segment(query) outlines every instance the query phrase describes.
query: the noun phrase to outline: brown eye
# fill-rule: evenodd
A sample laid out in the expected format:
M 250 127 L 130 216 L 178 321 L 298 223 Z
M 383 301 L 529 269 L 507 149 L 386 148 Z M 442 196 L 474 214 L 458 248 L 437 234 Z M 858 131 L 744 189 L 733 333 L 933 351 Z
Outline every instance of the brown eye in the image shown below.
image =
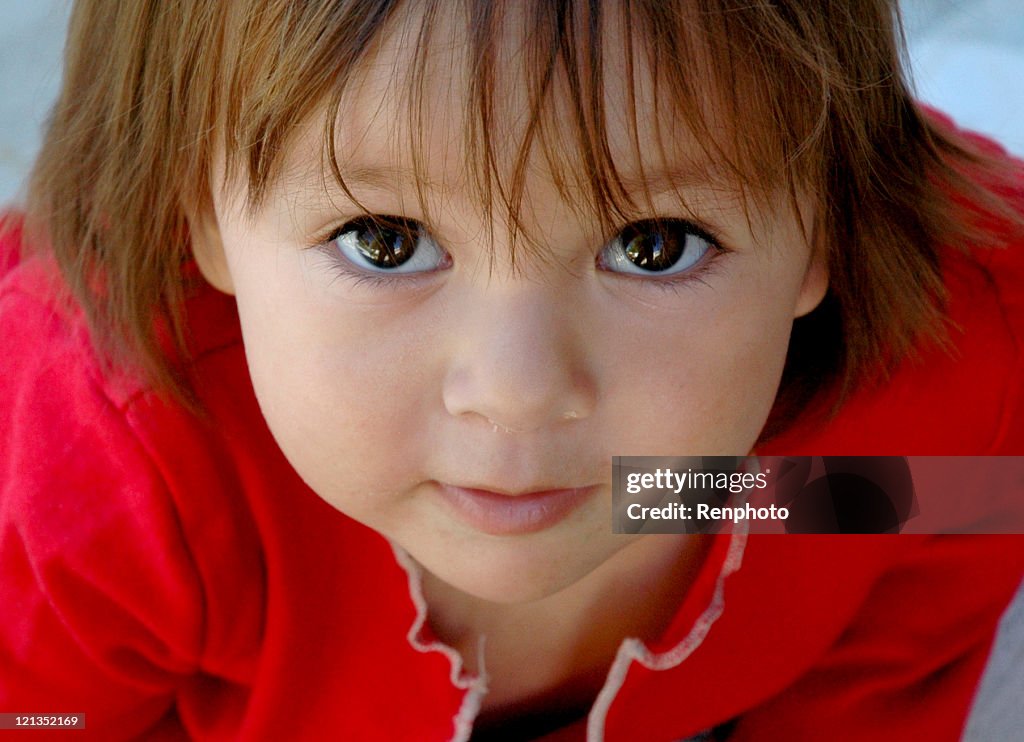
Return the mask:
M 653 274 L 670 275 L 683 273 L 697 264 L 714 245 L 713 240 L 701 230 L 685 220 L 666 219 L 662 220 L 644 220 L 629 224 L 603 248 L 599 260 L 601 267 L 613 271 L 637 275 Z
M 368 217 L 348 222 L 337 231 L 332 241 L 342 256 L 357 267 L 373 272 L 404 273 L 428 272 L 442 267 L 447 259 L 447 255 L 428 234 L 421 224 L 413 220 L 396 217 Z

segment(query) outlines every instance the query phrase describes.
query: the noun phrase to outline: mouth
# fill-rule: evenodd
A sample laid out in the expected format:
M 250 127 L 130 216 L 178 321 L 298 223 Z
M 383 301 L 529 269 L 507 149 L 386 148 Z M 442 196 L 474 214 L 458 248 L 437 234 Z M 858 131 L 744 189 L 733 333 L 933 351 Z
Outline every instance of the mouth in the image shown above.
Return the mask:
M 579 487 L 541 490 L 517 493 L 505 493 L 489 490 L 438 483 L 437 491 L 441 498 L 461 521 L 475 529 L 491 535 L 520 535 L 538 532 L 553 527 L 567 518 L 585 501 L 594 495 L 599 489 L 598 485 Z

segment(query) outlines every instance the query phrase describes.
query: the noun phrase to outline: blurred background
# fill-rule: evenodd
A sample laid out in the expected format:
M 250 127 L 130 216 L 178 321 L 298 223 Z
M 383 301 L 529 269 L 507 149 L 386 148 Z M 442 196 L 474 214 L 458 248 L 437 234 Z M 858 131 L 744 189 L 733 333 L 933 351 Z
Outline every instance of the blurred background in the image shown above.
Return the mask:
M 961 125 L 991 134 L 1019 156 L 1024 154 L 1024 4 L 1021 0 L 901 0 L 918 97 L 951 114 Z M 41 126 L 59 85 L 61 49 L 71 0 L 0 0 L 0 204 L 15 199 L 38 145 Z

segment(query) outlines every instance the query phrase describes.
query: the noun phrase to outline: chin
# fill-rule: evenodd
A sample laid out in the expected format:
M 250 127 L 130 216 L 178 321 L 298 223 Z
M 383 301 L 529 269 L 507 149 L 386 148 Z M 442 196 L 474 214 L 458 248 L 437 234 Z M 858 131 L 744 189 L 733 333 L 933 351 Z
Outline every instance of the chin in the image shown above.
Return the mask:
M 558 593 L 579 581 L 581 578 L 572 579 L 535 581 L 530 579 L 480 580 L 461 580 L 448 582 L 451 586 L 479 600 L 502 605 L 518 605 L 542 600 Z
M 420 563 L 436 577 L 462 593 L 487 602 L 509 605 L 533 602 L 555 595 L 582 581 L 607 560 L 608 556 L 589 556 L 577 550 L 566 552 L 565 548 L 552 551 L 533 544 L 509 544 L 490 549 L 481 547 L 469 549 L 461 560 L 451 555 L 439 560 L 425 560 Z

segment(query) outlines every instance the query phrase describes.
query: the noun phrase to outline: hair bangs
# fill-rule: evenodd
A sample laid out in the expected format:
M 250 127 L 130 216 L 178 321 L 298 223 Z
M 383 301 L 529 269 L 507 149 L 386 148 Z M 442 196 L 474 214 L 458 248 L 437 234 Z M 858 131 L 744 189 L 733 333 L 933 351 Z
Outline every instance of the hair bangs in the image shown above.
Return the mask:
M 403 133 L 421 213 L 428 227 L 432 221 L 425 139 L 436 118 L 430 78 L 446 79 L 460 105 L 464 175 L 488 227 L 503 222 L 510 233 L 512 254 L 520 243 L 534 256 L 548 251 L 530 227 L 524 202 L 529 178 L 540 172 L 555 186 L 569 208 L 610 235 L 639 214 L 654 213 L 652 187 L 659 179 L 738 192 L 746 205 L 765 200 L 781 188 L 793 195 L 821 175 L 808 165 L 820 156 L 824 82 L 805 71 L 800 97 L 782 89 L 800 74 L 778 75 L 789 38 L 777 38 L 778 63 L 751 62 L 738 48 L 747 43 L 769 46 L 738 14 L 711 13 L 645 0 L 628 0 L 620 4 L 559 2 L 464 2 L 378 0 L 373 4 L 274 4 L 275 12 L 243 15 L 238 24 L 227 24 L 246 44 L 228 43 L 236 52 L 227 81 L 224 133 L 227 177 L 245 173 L 249 209 L 257 211 L 281 173 L 281 163 L 301 124 L 323 116 L 321 147 L 325 189 L 335 184 L 355 205 L 360 203 L 347 182 L 345 152 L 339 151 L 338 122 L 367 64 L 374 64 L 386 36 L 399 34 L 402 59 L 389 61 L 404 105 Z M 682 190 L 676 189 L 680 210 L 689 213 Z

